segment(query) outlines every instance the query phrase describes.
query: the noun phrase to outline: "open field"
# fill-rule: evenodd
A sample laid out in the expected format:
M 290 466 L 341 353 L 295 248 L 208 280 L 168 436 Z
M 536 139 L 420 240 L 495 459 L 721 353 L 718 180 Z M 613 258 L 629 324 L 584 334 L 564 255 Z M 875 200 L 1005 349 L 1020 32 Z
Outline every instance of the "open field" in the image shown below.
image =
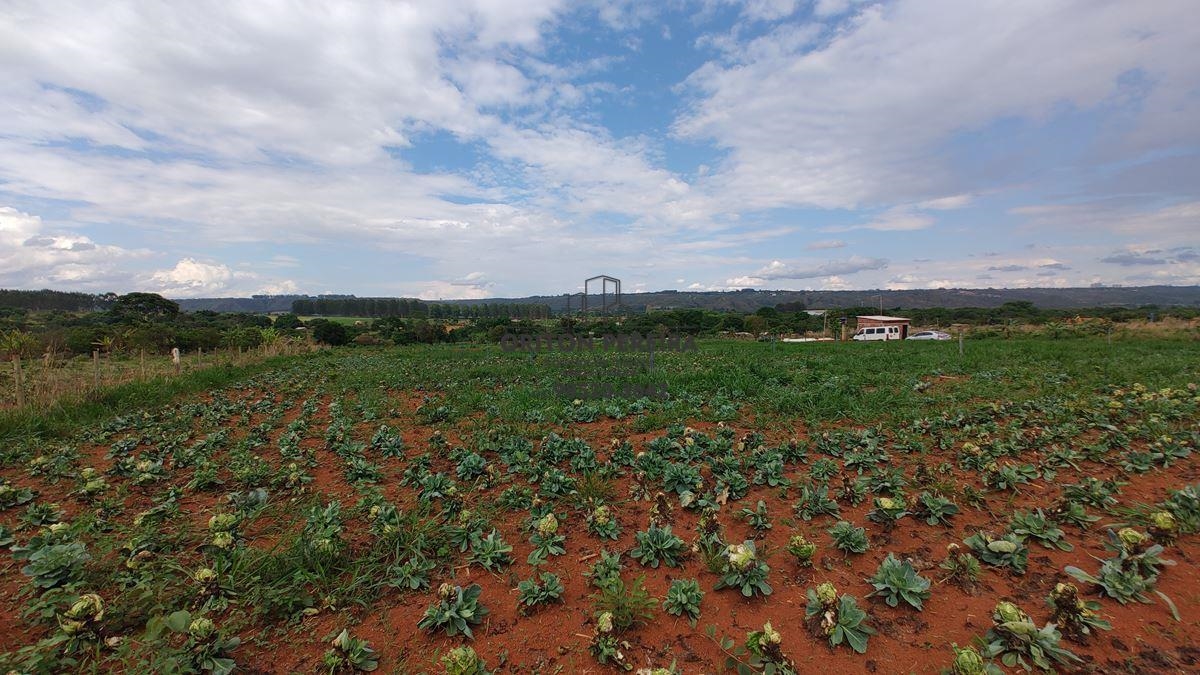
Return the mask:
M 95 353 L 93 357 L 79 356 L 71 358 L 49 355 L 34 359 L 6 360 L 0 363 L 0 410 L 26 407 L 43 411 L 49 408 L 73 405 L 89 393 L 138 382 L 174 378 L 184 374 L 219 367 L 240 366 L 283 354 L 295 354 L 312 350 L 312 345 L 302 342 L 280 341 L 276 344 L 249 349 L 228 349 L 182 353 L 177 365 L 171 355 L 144 353 Z
M 331 350 L 182 375 L 175 383 L 132 384 L 101 404 L 0 416 L 0 653 L 0 667 L 20 672 L 237 670 L 247 672 L 318 672 L 378 662 L 378 672 L 447 673 L 442 658 L 467 644 L 496 672 L 619 672 L 619 664 L 687 673 L 750 672 L 940 672 L 955 660 L 951 644 L 992 646 L 996 666 L 1014 663 L 1028 623 L 1021 617 L 995 628 L 992 613 L 999 601 L 1014 601 L 1038 629 L 1055 619 L 1063 635 L 1054 669 L 1095 673 L 1195 671 L 1200 652 L 1200 487 L 1200 442 L 1200 342 L 1186 339 L 968 340 L 960 357 L 958 343 L 771 343 L 700 341 L 698 350 L 647 355 L 503 352 L 493 345 Z M 665 400 L 563 396 L 564 384 L 585 392 L 599 385 L 661 387 Z M 1093 609 L 1056 615 L 1046 600 L 1060 582 L 1073 582 Z M 434 621 L 459 598 L 455 586 L 488 611 L 458 625 Z M 891 553 L 902 578 L 893 604 L 869 582 Z M 942 563 L 972 553 L 980 569 L 953 577 Z M 1096 576 L 1106 560 L 1106 587 L 1066 574 L 1068 566 Z M 844 598 L 823 604 L 815 592 L 826 581 Z M 866 611 L 870 633 L 854 629 L 854 606 Z M 1039 646 L 1053 646 L 1053 631 L 1042 631 Z M 341 650 L 329 644 L 345 628 Z

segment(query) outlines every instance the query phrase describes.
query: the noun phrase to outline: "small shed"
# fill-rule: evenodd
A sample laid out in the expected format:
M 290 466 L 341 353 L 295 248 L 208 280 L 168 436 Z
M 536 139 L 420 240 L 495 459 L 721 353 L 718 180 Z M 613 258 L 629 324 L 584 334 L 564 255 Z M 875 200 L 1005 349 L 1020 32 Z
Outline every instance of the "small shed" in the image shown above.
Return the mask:
M 909 318 L 880 315 L 856 316 L 858 330 L 859 329 L 871 327 L 892 326 L 899 326 L 900 330 L 900 339 L 907 338 L 911 321 Z

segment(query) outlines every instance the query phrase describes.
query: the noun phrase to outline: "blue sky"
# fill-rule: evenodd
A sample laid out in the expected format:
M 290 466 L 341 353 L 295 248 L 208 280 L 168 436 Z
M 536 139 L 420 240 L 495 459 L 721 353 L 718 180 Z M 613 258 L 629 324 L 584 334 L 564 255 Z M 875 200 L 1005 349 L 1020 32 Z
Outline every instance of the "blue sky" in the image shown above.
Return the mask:
M 1188 0 L 979 0 L 556 1 L 359 2 L 355 3 L 95 2 L 0 2 L 0 287 L 160 292 L 175 298 L 298 292 L 469 298 L 569 292 L 595 273 L 621 277 L 625 290 L 834 289 L 1200 284 L 1200 58 L 1200 25 Z

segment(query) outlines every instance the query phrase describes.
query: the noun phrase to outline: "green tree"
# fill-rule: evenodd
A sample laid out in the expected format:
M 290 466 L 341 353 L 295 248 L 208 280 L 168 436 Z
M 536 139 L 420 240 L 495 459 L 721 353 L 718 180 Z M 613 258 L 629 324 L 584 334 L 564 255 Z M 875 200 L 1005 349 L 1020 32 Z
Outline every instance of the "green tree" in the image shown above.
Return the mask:
M 310 324 L 313 337 L 317 342 L 334 346 L 338 346 L 346 344 L 349 340 L 348 332 L 345 326 L 340 323 L 326 320 L 314 321 Z
M 295 313 L 286 313 L 276 317 L 274 321 L 274 328 L 279 331 L 292 331 L 304 325 L 301 319 Z
M 159 320 L 172 320 L 180 314 L 180 308 L 178 304 L 157 294 L 136 292 L 123 295 L 118 297 L 113 304 L 111 312 L 119 321 L 148 322 Z

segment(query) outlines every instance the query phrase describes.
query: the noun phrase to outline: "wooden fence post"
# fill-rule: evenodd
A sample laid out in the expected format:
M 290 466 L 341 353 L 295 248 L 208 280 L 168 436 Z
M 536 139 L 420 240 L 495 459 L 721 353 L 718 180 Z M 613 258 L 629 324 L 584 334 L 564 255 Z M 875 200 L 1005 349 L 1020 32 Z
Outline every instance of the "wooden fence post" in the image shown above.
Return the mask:
M 172 348 L 172 359 L 174 366 L 175 374 L 179 376 L 181 364 L 180 351 L 178 347 Z
M 93 389 L 99 389 L 100 385 L 100 365 L 99 350 L 93 350 Z
M 140 368 L 140 379 L 145 381 L 146 377 L 145 353 L 145 349 L 141 349 L 140 352 L 139 366 Z

